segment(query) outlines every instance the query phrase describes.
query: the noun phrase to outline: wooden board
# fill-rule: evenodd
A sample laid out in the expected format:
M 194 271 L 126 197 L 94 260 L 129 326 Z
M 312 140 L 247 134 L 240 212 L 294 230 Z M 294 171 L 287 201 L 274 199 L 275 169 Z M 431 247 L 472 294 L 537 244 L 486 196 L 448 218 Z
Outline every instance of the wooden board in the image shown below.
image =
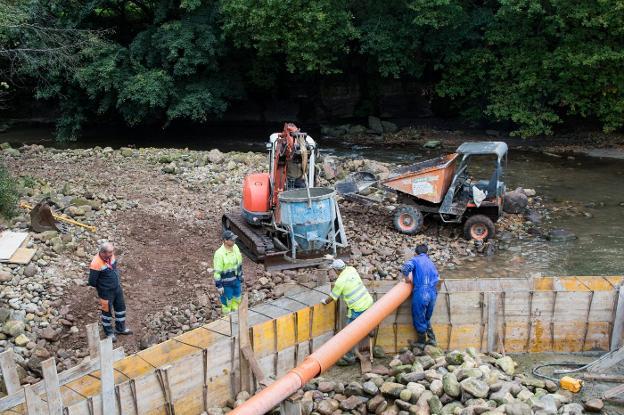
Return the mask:
M 32 259 L 36 253 L 36 249 L 19 247 L 13 254 L 9 259 L 0 259 L 0 262 L 5 262 L 14 264 L 25 265 L 29 263 Z
M 4 231 L 0 236 L 0 260 L 9 260 L 26 239 L 28 237 L 28 233 L 24 232 L 20 232 Z

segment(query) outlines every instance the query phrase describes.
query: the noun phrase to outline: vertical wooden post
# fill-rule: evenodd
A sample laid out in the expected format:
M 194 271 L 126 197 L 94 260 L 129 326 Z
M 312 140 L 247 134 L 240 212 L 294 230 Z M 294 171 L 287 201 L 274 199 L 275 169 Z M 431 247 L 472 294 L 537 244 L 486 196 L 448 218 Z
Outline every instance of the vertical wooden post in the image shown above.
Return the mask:
M 44 404 L 40 397 L 33 391 L 31 385 L 24 385 L 25 400 L 27 409 L 27 415 L 47 415 Z
M 12 348 L 0 353 L 0 366 L 6 387 L 7 393 L 9 395 L 13 394 L 19 391 L 21 387 Z
M 112 337 L 108 337 L 100 341 L 100 348 L 99 352 L 100 360 L 100 373 L 102 409 L 102 414 L 109 414 L 113 415 L 117 413 L 117 409 L 115 393 L 114 377 L 112 353 Z
M 248 295 L 244 294 L 238 310 L 239 343 L 239 353 L 240 375 L 240 386 L 241 390 L 251 392 L 251 369 L 249 363 L 241 351 L 245 347 L 251 345 L 249 336 L 248 319 Z
M 497 319 L 497 298 L 496 293 L 492 292 L 488 292 L 487 295 L 487 352 L 491 352 L 495 350 L 496 346 L 498 322 Z
M 97 323 L 87 324 L 86 328 L 89 353 L 91 360 L 97 359 L 99 355 L 99 345 L 100 341 L 99 332 L 99 326 Z
M 618 290 L 617 299 L 617 304 L 614 322 L 613 323 L 613 329 L 611 335 L 611 339 L 610 350 L 612 351 L 622 346 L 622 337 L 624 329 L 624 290 L 621 285 Z
M 63 405 L 56 365 L 54 358 L 50 358 L 41 363 L 48 404 L 48 409 L 49 415 L 63 415 Z

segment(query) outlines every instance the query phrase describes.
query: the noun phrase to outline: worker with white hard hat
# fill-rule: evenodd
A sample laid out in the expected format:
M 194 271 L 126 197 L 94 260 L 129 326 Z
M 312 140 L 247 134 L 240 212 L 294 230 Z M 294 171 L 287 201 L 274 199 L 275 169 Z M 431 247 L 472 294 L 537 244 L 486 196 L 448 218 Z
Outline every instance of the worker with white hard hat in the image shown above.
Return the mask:
M 373 298 L 368 291 L 355 268 L 351 266 L 347 266 L 343 260 L 335 258 L 329 267 L 339 273 L 329 296 L 322 301 L 323 304 L 328 304 L 332 301 L 338 301 L 339 297 L 344 300 L 347 306 L 347 317 L 348 323 L 352 322 L 369 308 L 374 302 Z M 355 354 L 349 351 L 337 364 L 350 364 L 355 362 Z

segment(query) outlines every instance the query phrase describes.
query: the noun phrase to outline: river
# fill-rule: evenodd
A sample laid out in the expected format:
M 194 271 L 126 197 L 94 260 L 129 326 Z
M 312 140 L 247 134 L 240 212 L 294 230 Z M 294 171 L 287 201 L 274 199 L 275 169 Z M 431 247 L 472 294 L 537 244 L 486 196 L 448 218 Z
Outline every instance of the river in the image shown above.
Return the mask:
M 554 212 L 545 219 L 544 228 L 566 228 L 579 237 L 574 242 L 556 243 L 535 237 L 512 241 L 507 248 L 490 257 L 478 257 L 449 272 L 448 277 L 473 277 L 487 275 L 493 277 L 553 275 L 620 275 L 624 270 L 624 161 L 576 156 L 572 159 L 554 157 L 535 152 L 510 150 L 504 178 L 509 190 L 518 186 L 534 189 L 548 204 L 555 207 L 574 206 L 580 208 L 581 214 L 576 215 Z M 133 135 L 127 131 L 121 133 L 100 131 L 77 143 L 70 143 L 69 147 L 109 146 L 118 147 L 126 145 L 189 148 L 203 150 L 217 147 L 223 151 L 263 151 L 269 129 L 243 126 L 239 128 L 216 128 L 201 134 L 185 134 L 175 137 L 163 134 L 147 137 L 143 134 Z M 362 157 L 401 164 L 405 164 L 435 155 L 419 148 L 381 149 L 364 146 L 341 145 L 340 141 L 319 139 L 320 153 L 351 157 Z M 41 129 L 16 129 L 1 135 L 0 142 L 54 144 L 50 131 Z M 491 173 L 484 171 L 483 178 L 488 178 Z

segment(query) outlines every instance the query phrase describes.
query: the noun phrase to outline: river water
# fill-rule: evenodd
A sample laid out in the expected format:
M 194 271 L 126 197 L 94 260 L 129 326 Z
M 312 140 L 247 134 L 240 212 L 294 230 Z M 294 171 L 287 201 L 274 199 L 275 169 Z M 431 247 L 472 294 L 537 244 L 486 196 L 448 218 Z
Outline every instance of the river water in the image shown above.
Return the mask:
M 624 160 L 577 157 L 573 159 L 552 157 L 539 153 L 510 150 L 504 178 L 509 190 L 518 186 L 535 189 L 548 205 L 557 209 L 571 206 L 581 213 L 572 215 L 555 211 L 544 220 L 543 228 L 566 228 L 579 237 L 574 242 L 556 243 L 533 237 L 520 240 L 514 239 L 507 248 L 490 257 L 477 257 L 448 273 L 448 277 L 474 277 L 487 275 L 493 277 L 555 275 L 621 275 L 624 271 Z M 141 146 L 189 148 L 203 150 L 218 148 L 224 151 L 263 151 L 269 129 L 242 127 L 235 129 L 219 129 L 210 132 L 210 139 L 205 135 L 153 136 L 107 133 L 99 133 L 72 145 L 72 147 L 107 146 L 118 147 L 130 144 Z M 322 153 L 351 157 L 362 157 L 400 164 L 406 164 L 435 156 L 435 153 L 426 153 L 420 148 L 381 149 L 364 146 L 343 145 L 338 141 L 317 140 Z M 49 131 L 38 129 L 10 130 L 0 136 L 1 142 L 54 144 Z M 485 170 L 481 178 L 489 178 L 491 171 Z

